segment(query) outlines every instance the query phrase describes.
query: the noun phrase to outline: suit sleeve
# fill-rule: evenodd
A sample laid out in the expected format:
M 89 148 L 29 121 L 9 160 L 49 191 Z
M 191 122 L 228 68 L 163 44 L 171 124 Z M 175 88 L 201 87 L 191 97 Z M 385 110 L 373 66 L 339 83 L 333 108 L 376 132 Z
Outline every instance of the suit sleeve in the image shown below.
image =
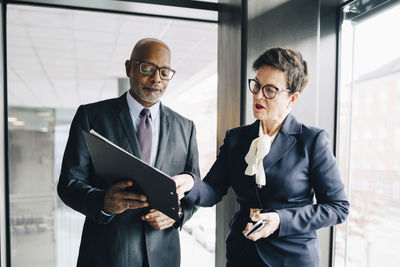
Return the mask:
M 191 191 L 186 195 L 184 199 L 189 202 L 195 205 L 206 207 L 210 207 L 218 203 L 227 192 L 230 185 L 229 181 L 228 170 L 229 169 L 228 162 L 228 157 L 229 155 L 227 147 L 229 146 L 229 137 L 229 130 L 226 134 L 223 145 L 220 147 L 220 151 L 218 156 L 216 160 L 208 173 L 203 181 L 197 176 L 194 177 L 194 185 Z
M 280 217 L 281 221 L 279 231 L 279 236 L 286 236 L 310 232 L 318 229 L 324 227 L 332 226 L 343 222 L 346 218 L 349 212 L 349 205 L 336 161 L 329 147 L 329 135 L 324 129 L 317 134 L 310 153 L 310 180 L 316 197 L 317 203 L 299 207 L 276 210 Z
M 63 202 L 75 210 L 98 223 L 107 223 L 114 217 L 104 215 L 101 211 L 104 205 L 104 197 L 107 191 L 92 186 L 90 182 L 91 178 L 91 162 L 90 155 L 83 137 L 82 130 L 89 131 L 89 120 L 84 106 L 80 106 L 77 111 L 71 125 L 69 136 L 64 154 L 60 176 L 57 189 L 59 196 Z
M 185 167 L 184 173 L 191 174 L 189 175 L 200 177 L 198 148 L 196 137 L 196 131 L 194 123 L 191 120 L 190 125 L 190 134 L 188 150 Z M 185 222 L 189 220 L 198 209 L 192 204 L 183 199 L 182 198 L 181 204 L 183 215 L 177 226 L 182 226 Z

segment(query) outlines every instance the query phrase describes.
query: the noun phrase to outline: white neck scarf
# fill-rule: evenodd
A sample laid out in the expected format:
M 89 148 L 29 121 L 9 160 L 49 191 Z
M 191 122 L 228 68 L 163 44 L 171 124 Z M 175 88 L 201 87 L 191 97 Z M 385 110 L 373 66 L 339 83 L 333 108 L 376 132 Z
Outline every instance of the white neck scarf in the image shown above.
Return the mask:
M 259 133 L 259 137 L 254 139 L 251 144 L 248 152 L 246 156 L 245 155 L 245 160 L 248 165 L 245 171 L 245 175 L 251 176 L 255 175 L 256 181 L 257 184 L 260 188 L 266 184 L 266 180 L 265 171 L 263 165 L 263 158 L 269 153 L 271 145 L 276 137 L 276 134 L 270 137 L 268 134 L 263 135 L 263 131 L 261 122 L 260 120 Z

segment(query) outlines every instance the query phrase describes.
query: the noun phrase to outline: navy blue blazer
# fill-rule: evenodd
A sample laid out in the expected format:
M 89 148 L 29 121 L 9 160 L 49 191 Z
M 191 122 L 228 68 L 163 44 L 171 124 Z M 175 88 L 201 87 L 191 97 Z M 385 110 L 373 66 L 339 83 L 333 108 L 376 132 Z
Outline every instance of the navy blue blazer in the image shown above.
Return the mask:
M 220 201 L 230 186 L 234 191 L 236 199 L 240 206 L 240 210 L 235 214 L 230 223 L 230 230 L 226 242 L 226 256 L 228 261 L 233 263 L 240 258 L 244 250 L 252 241 L 245 238 L 242 232 L 249 221 L 249 208 L 261 208 L 263 212 L 276 211 L 280 217 L 280 228 L 269 237 L 260 239 L 255 242 L 256 249 L 264 262 L 270 266 L 318 266 L 320 261 L 320 250 L 316 230 L 343 222 L 348 214 L 349 205 L 339 171 L 334 157 L 329 146 L 329 135 L 325 130 L 309 127 L 298 122 L 293 115 L 289 114 L 286 118 L 271 147 L 268 155 L 263 159 L 263 163 L 266 175 L 266 185 L 261 190 L 257 187 L 254 176 L 244 175 L 247 164 L 244 159 L 253 140 L 258 137 L 259 124 L 258 120 L 252 124 L 232 129 L 227 132 L 216 161 L 203 181 L 196 177 L 193 189 L 185 196 L 184 200 L 199 206 L 212 206 Z

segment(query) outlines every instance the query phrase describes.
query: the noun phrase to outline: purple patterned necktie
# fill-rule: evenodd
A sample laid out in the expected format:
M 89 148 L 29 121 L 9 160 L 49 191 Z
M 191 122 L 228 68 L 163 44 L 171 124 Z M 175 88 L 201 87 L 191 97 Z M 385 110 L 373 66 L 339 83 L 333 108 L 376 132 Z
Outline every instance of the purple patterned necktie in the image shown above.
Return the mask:
M 137 136 L 141 152 L 142 158 L 142 160 L 146 162 L 146 163 L 150 163 L 151 152 L 152 142 L 152 129 L 150 119 L 150 110 L 146 108 L 145 108 L 141 111 L 140 115 L 142 116 L 140 122 L 137 133 Z

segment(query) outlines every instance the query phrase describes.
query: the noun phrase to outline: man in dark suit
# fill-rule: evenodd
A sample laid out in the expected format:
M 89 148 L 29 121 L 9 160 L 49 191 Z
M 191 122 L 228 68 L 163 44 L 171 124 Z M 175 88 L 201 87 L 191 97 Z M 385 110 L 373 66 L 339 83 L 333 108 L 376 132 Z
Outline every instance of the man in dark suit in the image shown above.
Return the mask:
M 135 188 L 135 184 L 130 179 L 113 185 L 96 175 L 81 131 L 93 129 L 117 145 L 171 176 L 188 175 L 183 173 L 199 174 L 197 146 L 193 122 L 181 116 L 159 102 L 175 72 L 170 67 L 170 51 L 167 45 L 160 40 L 147 38 L 139 41 L 133 49 L 130 60 L 125 61 L 126 72 L 130 82 L 130 91 L 117 98 L 80 106 L 72 122 L 69 137 L 64 155 L 58 187 L 58 195 L 67 205 L 86 216 L 78 259 L 78 266 L 109 267 L 180 266 L 180 251 L 179 236 L 177 228 L 190 218 L 195 210 L 194 206 L 182 201 L 180 221 L 176 222 L 159 211 L 147 208 L 146 197 L 126 188 Z

